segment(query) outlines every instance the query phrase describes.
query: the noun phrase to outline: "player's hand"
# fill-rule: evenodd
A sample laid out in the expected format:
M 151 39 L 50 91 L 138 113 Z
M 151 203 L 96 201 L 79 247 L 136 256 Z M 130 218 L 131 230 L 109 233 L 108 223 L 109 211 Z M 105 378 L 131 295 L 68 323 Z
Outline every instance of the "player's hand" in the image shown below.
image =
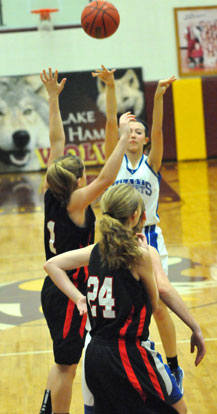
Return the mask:
M 127 112 L 122 115 L 121 116 L 119 120 L 120 136 L 120 137 L 124 136 L 129 138 L 130 136 L 130 127 L 129 123 L 132 121 L 135 121 L 135 115 L 131 114 L 131 112 Z
M 158 85 L 155 93 L 155 97 L 159 97 L 165 94 L 166 91 L 170 86 L 176 79 L 176 77 L 174 76 L 171 77 L 167 79 L 161 80 L 158 83 Z
M 91 73 L 93 77 L 97 77 L 101 79 L 106 85 L 113 86 L 115 84 L 114 77 L 114 71 L 115 73 L 116 69 L 109 70 L 103 65 L 101 65 L 102 69 L 100 70 L 96 70 L 96 71 Z
M 206 352 L 205 343 L 202 333 L 200 329 L 199 329 L 193 333 L 191 337 L 191 353 L 194 353 L 195 349 L 196 346 L 197 350 L 197 354 L 195 360 L 195 366 L 196 366 L 200 363 L 204 356 Z
M 130 112 L 127 112 L 121 115 L 119 119 L 119 126 L 120 128 L 122 124 L 126 122 L 136 121 L 136 116 L 129 111 Z
M 142 233 L 136 233 L 136 235 L 138 239 L 138 243 L 140 247 L 144 249 L 144 248 L 147 249 L 148 249 L 148 246 L 146 236 Z
M 83 315 L 87 313 L 87 307 L 86 298 L 84 295 L 82 298 L 78 300 L 76 305 L 80 315 L 82 316 Z
M 40 76 L 41 80 L 45 86 L 46 89 L 48 93 L 49 97 L 59 95 L 62 91 L 64 87 L 66 80 L 66 78 L 62 79 L 60 83 L 58 83 L 58 71 L 56 70 L 53 75 L 51 67 L 49 67 L 48 72 L 48 74 L 44 68 L 41 74 L 40 72 Z

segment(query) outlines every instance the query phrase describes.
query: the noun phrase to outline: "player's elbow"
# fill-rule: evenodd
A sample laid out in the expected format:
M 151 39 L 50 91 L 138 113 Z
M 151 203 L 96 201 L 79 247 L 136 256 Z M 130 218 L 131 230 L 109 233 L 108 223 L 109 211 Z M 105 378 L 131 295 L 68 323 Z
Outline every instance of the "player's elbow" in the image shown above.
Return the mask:
M 152 304 L 152 313 L 155 313 L 157 311 L 158 307 L 158 302 L 156 301 L 152 301 L 151 306 Z
M 159 306 L 159 296 L 158 294 L 156 295 L 151 299 L 152 313 L 155 313 L 157 310 Z
M 163 286 L 160 286 L 158 290 L 159 290 L 159 295 L 161 299 L 163 297 L 167 294 L 168 290 L 165 285 L 161 285 Z
M 43 267 L 46 273 L 49 274 L 50 267 L 52 263 L 52 258 L 47 261 L 45 263 Z
M 159 296 L 161 299 L 167 295 L 170 289 L 170 286 L 168 280 L 163 281 L 165 280 L 159 279 L 161 280 L 157 280 L 157 284 L 158 288 Z

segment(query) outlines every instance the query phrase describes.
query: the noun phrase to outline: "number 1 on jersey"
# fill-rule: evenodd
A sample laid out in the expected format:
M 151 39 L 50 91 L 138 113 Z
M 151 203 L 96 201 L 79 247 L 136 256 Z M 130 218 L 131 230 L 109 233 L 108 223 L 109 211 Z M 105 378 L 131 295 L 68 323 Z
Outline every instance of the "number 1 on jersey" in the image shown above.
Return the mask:
M 49 241 L 49 246 L 50 250 L 53 254 L 57 254 L 56 249 L 54 246 L 55 244 L 55 235 L 54 231 L 55 223 L 54 221 L 50 221 L 47 223 L 47 227 L 48 229 L 50 234 Z

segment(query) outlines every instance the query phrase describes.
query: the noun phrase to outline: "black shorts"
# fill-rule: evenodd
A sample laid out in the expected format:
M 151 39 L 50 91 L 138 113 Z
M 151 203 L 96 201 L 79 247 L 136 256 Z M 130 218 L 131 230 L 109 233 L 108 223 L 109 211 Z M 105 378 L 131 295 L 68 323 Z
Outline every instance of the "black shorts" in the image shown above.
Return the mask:
M 82 317 L 80 316 L 75 304 L 53 284 L 49 277 L 46 277 L 41 294 L 41 300 L 43 312 L 47 322 L 53 342 L 53 349 L 55 362 L 62 365 L 69 365 L 76 364 L 79 362 L 84 344 L 84 339 L 86 319 L 86 314 Z
M 154 364 L 147 351 L 139 345 L 126 343 L 124 340 L 117 341 L 113 343 L 104 341 L 95 337 L 91 341 L 87 347 L 85 357 L 85 375 L 87 384 L 94 397 L 94 414 L 130 414 L 134 413 L 139 414 L 174 414 L 178 412 L 165 400 L 166 392 L 165 385 Z

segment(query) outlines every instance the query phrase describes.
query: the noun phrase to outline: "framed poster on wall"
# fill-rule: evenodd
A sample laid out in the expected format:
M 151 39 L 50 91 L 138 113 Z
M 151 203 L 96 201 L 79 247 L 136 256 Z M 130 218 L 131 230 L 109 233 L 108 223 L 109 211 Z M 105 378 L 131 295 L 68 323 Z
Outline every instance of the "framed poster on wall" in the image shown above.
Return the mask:
M 175 18 L 176 36 L 178 62 L 179 74 L 180 76 L 215 75 L 217 74 L 217 6 L 201 6 L 199 7 L 175 8 L 174 11 Z

